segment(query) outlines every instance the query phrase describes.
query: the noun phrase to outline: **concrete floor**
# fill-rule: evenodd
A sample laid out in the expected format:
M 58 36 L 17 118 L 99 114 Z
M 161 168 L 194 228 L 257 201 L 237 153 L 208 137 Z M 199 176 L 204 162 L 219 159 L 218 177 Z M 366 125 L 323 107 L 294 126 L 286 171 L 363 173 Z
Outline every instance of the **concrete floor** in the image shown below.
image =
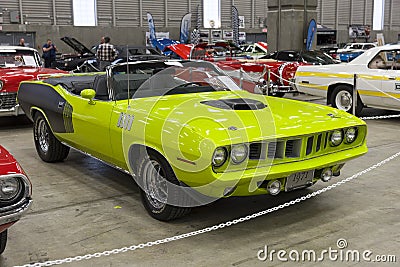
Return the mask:
M 251 214 L 275 206 L 326 186 L 356 173 L 400 151 L 400 119 L 372 120 L 367 122 L 369 129 L 368 137 L 369 153 L 345 166 L 340 177 L 329 183 L 319 183 L 307 190 L 282 194 L 275 197 L 267 196 L 224 199 L 206 206 L 194 209 L 190 215 L 169 223 L 159 222 L 148 216 L 141 204 L 138 188 L 129 176 L 75 151 L 71 151 L 64 163 L 50 164 L 41 161 L 36 153 L 32 139 L 32 125 L 23 118 L 1 119 L 0 120 L 0 141 L 19 161 L 32 180 L 34 202 L 29 213 L 9 230 L 9 238 L 6 250 L 0 258 L 0 266 L 11 266 L 60 259 L 148 242 L 192 231 Z M 257 252 L 266 246 L 271 250 L 315 250 L 318 255 L 325 249 L 338 249 L 335 242 L 342 237 L 347 240 L 349 250 L 372 250 L 372 258 L 379 254 L 396 256 L 400 262 L 400 177 L 398 169 L 400 157 L 348 183 L 309 200 L 259 218 L 220 230 L 181 240 L 135 251 L 68 264 L 64 266 L 269 266 L 290 266 L 298 264 L 292 261 L 282 262 L 275 257 L 273 261 L 258 261 Z M 323 266 L 366 266 L 365 261 L 355 262 L 331 261 L 326 254 Z M 362 116 L 389 114 L 397 113 L 370 109 L 365 109 Z M 321 266 L 320 262 L 306 262 L 306 266 Z M 311 97 L 299 96 L 304 100 L 316 99 Z M 396 265 L 388 262 L 385 266 Z

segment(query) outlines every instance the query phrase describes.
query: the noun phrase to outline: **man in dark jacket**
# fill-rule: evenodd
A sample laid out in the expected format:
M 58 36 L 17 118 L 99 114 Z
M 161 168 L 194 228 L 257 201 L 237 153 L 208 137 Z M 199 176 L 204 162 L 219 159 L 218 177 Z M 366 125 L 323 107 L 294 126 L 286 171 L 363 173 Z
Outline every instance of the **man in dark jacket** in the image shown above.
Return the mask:
M 42 58 L 43 57 L 45 61 L 45 66 L 46 68 L 50 68 L 52 64 L 53 61 L 55 61 L 56 57 L 57 48 L 56 47 L 49 38 L 42 48 L 43 52 Z

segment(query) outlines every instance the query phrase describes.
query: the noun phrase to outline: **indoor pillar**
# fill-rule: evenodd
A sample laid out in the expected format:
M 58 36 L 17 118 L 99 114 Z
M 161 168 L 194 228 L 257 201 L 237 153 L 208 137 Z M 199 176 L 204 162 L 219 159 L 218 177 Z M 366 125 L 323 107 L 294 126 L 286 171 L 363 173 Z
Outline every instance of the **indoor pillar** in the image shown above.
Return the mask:
M 268 35 L 267 39 L 270 51 L 290 49 L 305 49 L 305 42 L 307 35 L 308 26 L 311 19 L 317 19 L 317 0 L 268 0 L 268 13 L 267 17 Z M 316 40 L 316 33 L 314 34 L 313 48 L 315 48 Z

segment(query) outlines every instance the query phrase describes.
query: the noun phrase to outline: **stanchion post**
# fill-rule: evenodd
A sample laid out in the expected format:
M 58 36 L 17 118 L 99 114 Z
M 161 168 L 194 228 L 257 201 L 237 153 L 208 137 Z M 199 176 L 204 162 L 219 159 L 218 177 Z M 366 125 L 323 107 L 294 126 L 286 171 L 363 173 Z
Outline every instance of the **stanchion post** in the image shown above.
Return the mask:
M 267 89 L 266 93 L 267 91 L 266 95 L 268 96 L 269 95 L 271 80 L 271 75 L 270 70 L 268 67 L 267 74 Z
M 240 88 L 243 89 L 243 69 L 241 66 L 240 71 Z
M 353 89 L 352 98 L 352 114 L 355 115 L 356 115 L 357 98 L 357 76 L 359 75 L 355 74 L 354 75 Z

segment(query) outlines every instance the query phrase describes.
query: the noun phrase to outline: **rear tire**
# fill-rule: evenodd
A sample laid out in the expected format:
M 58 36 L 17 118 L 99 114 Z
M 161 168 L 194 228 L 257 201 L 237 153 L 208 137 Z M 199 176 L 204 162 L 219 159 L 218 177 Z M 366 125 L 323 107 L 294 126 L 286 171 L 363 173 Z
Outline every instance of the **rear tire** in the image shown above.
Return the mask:
M 37 113 L 34 118 L 34 125 L 33 129 L 34 135 L 34 141 L 37 152 L 39 156 L 43 161 L 48 162 L 56 162 L 64 160 L 68 155 L 70 148 L 64 145 L 53 135 L 52 131 L 47 122 L 45 118 L 41 113 Z
M 1 255 L 4 251 L 6 247 L 7 241 L 7 234 L 8 230 L 6 228 L 6 230 L 0 233 L 0 253 Z
M 353 99 L 352 97 L 353 91 L 352 87 L 345 85 L 340 85 L 335 88 L 332 93 L 330 101 L 332 105 L 332 107 L 345 111 L 352 114 L 353 106 Z M 357 95 L 357 99 L 356 114 L 354 115 L 358 116 L 361 112 L 363 108 L 363 104 L 359 96 L 360 95 Z
M 154 151 L 148 149 L 146 155 L 141 156 L 138 166 L 138 182 L 141 192 L 142 202 L 147 212 L 154 218 L 161 221 L 169 221 L 183 216 L 189 213 L 192 210 L 190 206 L 192 202 L 191 198 L 182 188 L 171 167 L 163 157 Z

